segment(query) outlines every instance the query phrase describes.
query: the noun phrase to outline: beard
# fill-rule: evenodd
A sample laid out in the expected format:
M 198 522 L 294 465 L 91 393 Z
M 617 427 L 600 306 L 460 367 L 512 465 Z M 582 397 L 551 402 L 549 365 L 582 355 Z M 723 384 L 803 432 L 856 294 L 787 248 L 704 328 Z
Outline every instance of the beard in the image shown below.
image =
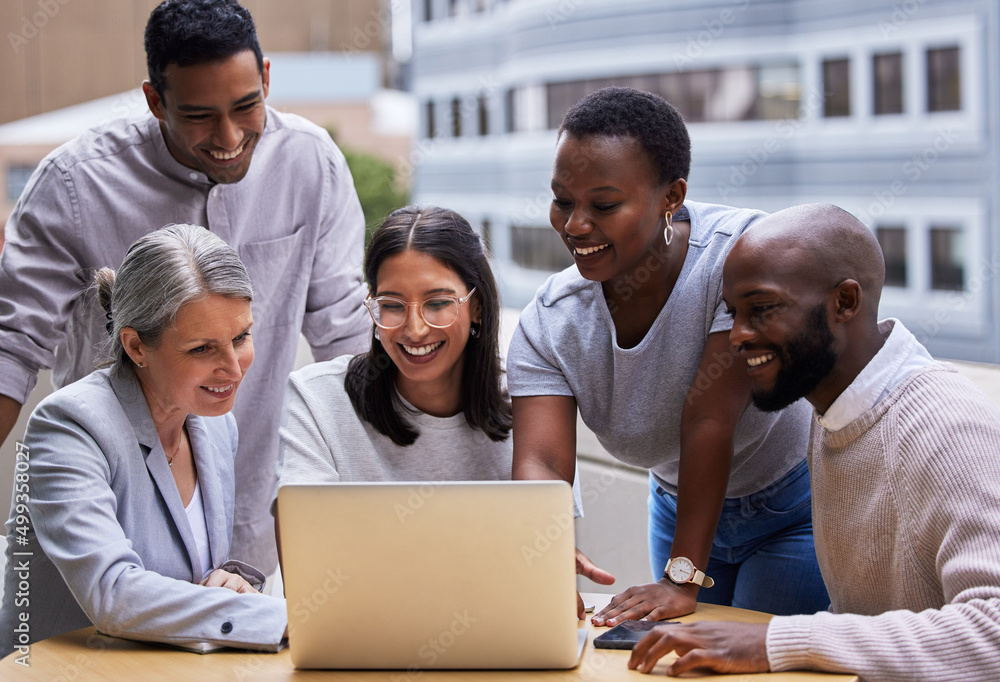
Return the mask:
M 782 348 L 770 348 L 778 357 L 781 365 L 772 388 L 768 390 L 754 388 L 752 392 L 753 403 L 760 410 L 770 412 L 781 410 L 812 392 L 824 378 L 830 374 L 837 362 L 837 355 L 833 349 L 834 337 L 827 321 L 825 304 L 819 304 L 809 312 L 805 329 Z

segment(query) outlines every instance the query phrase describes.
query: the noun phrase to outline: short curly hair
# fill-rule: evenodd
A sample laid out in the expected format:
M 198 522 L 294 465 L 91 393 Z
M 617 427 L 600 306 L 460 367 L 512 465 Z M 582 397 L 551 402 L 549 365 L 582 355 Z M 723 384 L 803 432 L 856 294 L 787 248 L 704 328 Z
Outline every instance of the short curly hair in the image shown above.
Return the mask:
M 559 134 L 566 132 L 578 138 L 594 135 L 633 137 L 645 150 L 653 167 L 658 171 L 658 183 L 666 184 L 689 176 L 691 159 L 690 138 L 681 114 L 668 102 L 656 94 L 625 87 L 606 87 L 586 96 L 569 109 L 559 129 Z
M 175 63 L 180 67 L 220 61 L 248 50 L 254 53 L 259 72 L 263 74 L 263 57 L 254 22 L 249 12 L 235 0 L 165 0 L 153 10 L 146 25 L 144 40 L 149 78 L 154 89 L 162 98 L 165 87 L 164 71 L 169 64 Z

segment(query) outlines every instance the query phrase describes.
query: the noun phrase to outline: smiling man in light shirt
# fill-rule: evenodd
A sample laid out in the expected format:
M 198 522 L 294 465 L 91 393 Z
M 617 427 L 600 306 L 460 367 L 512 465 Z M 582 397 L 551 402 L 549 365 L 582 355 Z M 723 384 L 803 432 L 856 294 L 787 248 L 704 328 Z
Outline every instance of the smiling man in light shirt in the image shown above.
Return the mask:
M 263 56 L 251 15 L 234 0 L 168 0 L 152 11 L 144 33 L 149 77 L 143 86 L 150 113 L 111 121 L 61 146 L 42 161 L 26 187 L 6 227 L 6 243 L 0 256 L 0 440 L 5 440 L 36 381 L 39 368 L 52 367 L 55 384 L 63 386 L 93 371 L 97 350 L 107 338 L 106 322 L 89 287 L 97 268 L 121 264 L 127 247 L 144 234 L 171 223 L 192 223 L 208 228 L 235 248 L 249 271 L 254 289 L 254 341 L 257 370 L 246 379 L 233 408 L 240 429 L 232 555 L 270 573 L 278 564 L 268 506 L 274 485 L 280 412 L 286 379 L 294 363 L 300 332 L 307 338 L 318 361 L 360 351 L 371 330 L 362 302 L 365 294 L 361 272 L 365 220 L 343 155 L 324 130 L 301 118 L 268 109 L 269 63 Z
M 658 627 L 634 648 L 628 667 L 650 673 L 657 660 L 673 650 L 680 657 L 667 670 L 673 676 L 697 667 L 732 673 L 808 669 L 856 673 L 866 679 L 889 680 L 953 679 L 995 680 L 1000 660 L 1000 415 L 986 396 L 948 364 L 936 362 L 898 320 L 876 317 L 885 272 L 881 250 L 871 231 L 845 211 L 830 205 L 806 205 L 775 213 L 757 223 L 734 247 L 724 267 L 723 297 L 735 320 L 729 339 L 747 363 L 756 406 L 774 411 L 804 396 L 816 410 L 809 456 L 817 556 L 832 602 L 830 613 L 773 618 L 769 624 L 701 623 Z

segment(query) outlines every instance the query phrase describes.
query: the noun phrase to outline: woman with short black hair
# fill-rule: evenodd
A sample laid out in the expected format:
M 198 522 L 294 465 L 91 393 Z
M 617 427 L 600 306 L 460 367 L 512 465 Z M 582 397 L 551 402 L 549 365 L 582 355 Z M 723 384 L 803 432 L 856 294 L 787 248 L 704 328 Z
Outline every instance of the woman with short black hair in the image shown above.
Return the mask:
M 613 625 L 625 619 L 661 619 L 692 613 L 697 599 L 775 613 L 812 613 L 829 605 L 813 547 L 808 470 L 805 459 L 812 410 L 803 401 L 774 414 L 751 407 L 747 362 L 733 353 L 727 334 L 733 323 L 720 296 L 724 258 L 738 237 L 764 214 L 758 211 L 688 201 L 686 194 L 691 161 L 689 136 L 681 115 L 659 95 L 627 88 L 604 88 L 572 106 L 559 130 L 551 183 L 550 222 L 574 257 L 575 265 L 549 278 L 522 314 L 507 357 L 514 418 L 514 478 L 574 480 L 577 411 L 614 458 L 650 471 L 649 548 L 654 583 L 629 588 L 593 619 L 596 625 Z M 580 554 L 577 562 L 584 575 L 606 584 L 613 578 Z M 776 362 L 753 371 L 773 371 Z

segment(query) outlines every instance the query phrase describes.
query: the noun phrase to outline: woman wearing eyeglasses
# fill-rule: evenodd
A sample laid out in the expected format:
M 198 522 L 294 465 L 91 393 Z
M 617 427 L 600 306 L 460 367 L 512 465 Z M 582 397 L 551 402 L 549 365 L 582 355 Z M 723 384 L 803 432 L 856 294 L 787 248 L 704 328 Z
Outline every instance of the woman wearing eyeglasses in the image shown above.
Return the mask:
M 280 436 L 278 484 L 398 480 L 505 480 L 511 477 L 511 407 L 502 383 L 498 339 L 500 306 L 496 285 L 480 238 L 464 218 L 447 209 L 406 207 L 393 212 L 375 232 L 365 256 L 364 270 L 371 293 L 365 303 L 375 324 L 371 348 L 367 353 L 310 365 L 291 374 L 286 392 Z

